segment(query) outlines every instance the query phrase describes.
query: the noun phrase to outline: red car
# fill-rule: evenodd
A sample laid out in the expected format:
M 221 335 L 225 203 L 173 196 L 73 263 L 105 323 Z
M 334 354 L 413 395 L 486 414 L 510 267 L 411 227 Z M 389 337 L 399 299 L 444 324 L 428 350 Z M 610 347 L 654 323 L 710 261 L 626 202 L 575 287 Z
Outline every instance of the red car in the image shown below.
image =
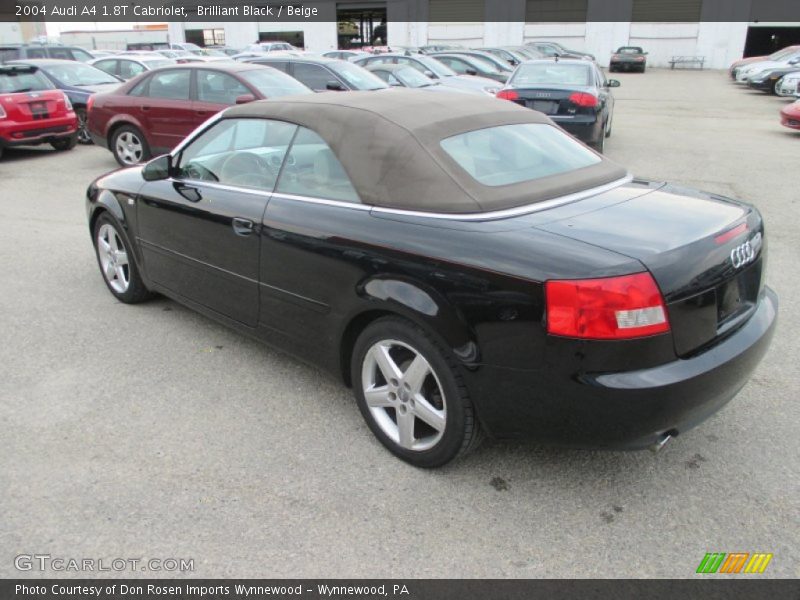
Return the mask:
M 39 71 L 38 67 L 26 65 L 0 65 L 0 157 L 6 147 L 33 145 L 49 143 L 57 150 L 71 150 L 77 143 L 78 119 L 68 98 L 61 90 L 56 89 L 46 76 Z
M 260 65 L 232 63 L 196 63 L 164 67 L 145 72 L 112 91 L 91 96 L 88 105 L 88 129 L 95 144 L 109 149 L 121 166 L 129 166 L 170 151 L 192 131 L 214 114 L 231 105 L 280 96 L 313 93 L 309 88 L 288 75 L 273 68 Z
M 781 125 L 794 129 L 800 130 L 800 99 L 794 103 L 790 104 L 781 110 Z

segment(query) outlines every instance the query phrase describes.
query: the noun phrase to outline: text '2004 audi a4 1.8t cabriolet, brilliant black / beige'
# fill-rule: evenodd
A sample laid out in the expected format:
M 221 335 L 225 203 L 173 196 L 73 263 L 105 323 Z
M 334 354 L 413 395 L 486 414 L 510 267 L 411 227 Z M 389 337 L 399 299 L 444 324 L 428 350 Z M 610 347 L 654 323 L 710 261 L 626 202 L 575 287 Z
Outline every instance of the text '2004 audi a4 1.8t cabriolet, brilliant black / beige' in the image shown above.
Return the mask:
M 281 98 L 232 107 L 203 125 L 167 156 L 98 178 L 88 189 L 88 218 L 99 264 L 109 290 L 122 302 L 134 303 L 158 292 L 335 373 L 354 389 L 359 409 L 374 434 L 394 455 L 421 467 L 440 466 L 475 446 L 483 434 L 594 448 L 655 448 L 708 417 L 737 394 L 766 352 L 776 323 L 777 295 L 764 284 L 766 241 L 760 212 L 748 204 L 667 184 L 635 180 L 623 169 L 576 141 L 542 114 L 499 99 L 387 90 Z

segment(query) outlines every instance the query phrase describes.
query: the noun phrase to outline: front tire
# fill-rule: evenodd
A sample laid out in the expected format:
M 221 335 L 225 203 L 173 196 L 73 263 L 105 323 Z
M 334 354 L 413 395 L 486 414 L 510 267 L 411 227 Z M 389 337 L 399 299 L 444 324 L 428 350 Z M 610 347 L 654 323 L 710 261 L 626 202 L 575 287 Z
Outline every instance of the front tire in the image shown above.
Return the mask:
M 134 166 L 149 159 L 151 155 L 150 150 L 145 137 L 139 129 L 131 125 L 123 125 L 113 133 L 110 146 L 115 158 L 120 165 L 124 167 Z
M 137 267 L 132 250 L 126 238 L 120 231 L 120 227 L 117 222 L 106 213 L 97 218 L 94 228 L 93 238 L 96 255 L 100 271 L 109 290 L 117 299 L 124 303 L 133 304 L 141 302 L 150 298 L 152 294 L 145 286 Z
M 360 335 L 354 347 L 351 375 L 357 402 L 362 415 L 375 436 L 394 455 L 415 466 L 425 468 L 439 467 L 465 454 L 476 447 L 482 436 L 466 387 L 458 371 L 455 359 L 441 343 L 421 328 L 401 318 L 389 317 L 374 322 Z
M 75 147 L 78 138 L 77 133 L 67 137 L 52 141 L 51 145 L 55 150 L 60 151 L 66 151 L 71 150 Z

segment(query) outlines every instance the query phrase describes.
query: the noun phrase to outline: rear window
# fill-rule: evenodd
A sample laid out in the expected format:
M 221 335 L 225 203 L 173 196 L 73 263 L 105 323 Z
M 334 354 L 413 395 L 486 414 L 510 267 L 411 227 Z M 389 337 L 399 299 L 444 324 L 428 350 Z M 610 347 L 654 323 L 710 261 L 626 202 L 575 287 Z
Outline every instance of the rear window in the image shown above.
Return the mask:
M 547 63 L 524 64 L 520 67 L 509 83 L 518 86 L 537 84 L 549 84 L 585 86 L 592 85 L 591 71 L 587 65 L 553 62 Z
M 517 124 L 486 128 L 456 135 L 440 141 L 441 147 L 460 167 L 481 184 L 488 186 L 499 186 L 534 180 L 587 167 L 602 162 L 599 156 L 556 127 L 545 124 Z
M 619 49 L 618 53 L 623 54 L 640 54 L 644 51 L 639 47 L 623 47 Z
M 37 70 L 32 72 L 28 71 L 21 72 L 17 71 L 0 71 L 0 93 L 18 93 L 54 89 L 53 84 L 41 73 Z

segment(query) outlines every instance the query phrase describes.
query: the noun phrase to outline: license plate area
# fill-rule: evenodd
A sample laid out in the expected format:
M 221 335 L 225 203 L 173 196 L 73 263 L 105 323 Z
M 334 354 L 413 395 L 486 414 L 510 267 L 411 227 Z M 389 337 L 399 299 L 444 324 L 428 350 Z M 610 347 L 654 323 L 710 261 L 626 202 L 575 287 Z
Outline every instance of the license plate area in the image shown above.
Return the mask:
M 48 112 L 46 102 L 42 101 L 43 102 L 33 102 L 29 103 L 29 108 L 33 117 L 36 118 L 45 118 L 48 116 Z
M 537 100 L 533 100 L 526 103 L 528 108 L 541 112 L 548 115 L 554 114 L 558 112 L 558 108 L 559 104 L 557 101 Z
M 717 322 L 718 328 L 723 328 L 733 320 L 752 309 L 757 303 L 761 280 L 761 260 L 739 273 L 733 278 L 716 287 L 717 313 Z

